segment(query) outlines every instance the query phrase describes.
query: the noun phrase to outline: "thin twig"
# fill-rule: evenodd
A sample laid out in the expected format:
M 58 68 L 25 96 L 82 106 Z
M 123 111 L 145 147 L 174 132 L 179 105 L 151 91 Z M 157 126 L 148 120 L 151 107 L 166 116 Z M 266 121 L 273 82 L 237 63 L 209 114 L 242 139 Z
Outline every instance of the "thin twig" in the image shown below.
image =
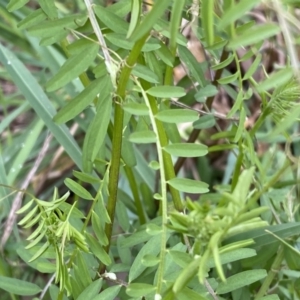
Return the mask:
M 45 295 L 47 291 L 51 285 L 54 280 L 56 276 L 56 273 L 54 273 L 48 281 L 43 289 L 39 298 L 40 300 L 43 299 L 43 298 Z
M 102 50 L 105 60 L 106 67 L 108 72 L 110 75 L 113 86 L 116 87 L 116 70 L 115 66 L 112 61 L 110 54 L 101 30 L 95 16 L 94 12 L 92 8 L 93 4 L 92 5 L 92 0 L 84 0 L 85 4 L 87 8 L 89 18 L 94 31 L 96 35 Z
M 99 41 L 95 41 L 95 40 L 82 33 L 78 31 L 73 29 L 69 29 L 78 40 L 80 36 L 81 37 L 96 44 L 101 46 L 103 48 L 104 46 L 99 44 Z M 111 59 L 116 65 L 123 61 L 122 57 L 116 52 L 109 48 L 106 48 L 107 50 L 108 51 L 113 54 L 113 55 L 117 57 L 118 61 L 115 58 L 114 60 L 111 56 Z M 103 57 L 102 57 L 99 53 L 100 58 L 103 59 L 105 58 Z
M 99 274 L 97 271 L 98 276 L 101 278 L 107 279 L 106 280 L 117 284 L 125 287 L 126 288 L 127 288 L 129 284 L 126 282 L 120 279 L 118 279 L 115 273 L 109 273 Z
M 218 297 L 209 283 L 207 279 L 204 279 L 204 284 L 206 288 L 209 293 L 213 298 L 214 300 L 218 300 Z
M 18 192 L 14 200 L 7 219 L 6 222 L 4 231 L 3 235 L 1 239 L 0 247 L 1 251 L 2 251 L 9 237 L 10 236 L 17 217 L 16 212 L 21 206 L 22 200 L 22 196 L 23 192 Z M 21 186 L 21 190 L 26 190 L 41 163 L 47 152 L 50 142 L 52 138 L 52 135 L 49 135 L 46 139 L 40 152 L 32 168 L 25 179 L 22 185 Z
M 291 34 L 291 29 L 290 29 L 286 19 L 288 17 L 281 13 L 285 11 L 280 1 L 276 0 L 272 0 L 277 13 L 278 20 L 280 25 L 287 49 L 291 61 L 291 65 L 294 71 L 295 77 L 296 75 L 299 81 L 299 73 L 298 68 L 299 64 L 298 55 L 295 48 L 293 38 Z

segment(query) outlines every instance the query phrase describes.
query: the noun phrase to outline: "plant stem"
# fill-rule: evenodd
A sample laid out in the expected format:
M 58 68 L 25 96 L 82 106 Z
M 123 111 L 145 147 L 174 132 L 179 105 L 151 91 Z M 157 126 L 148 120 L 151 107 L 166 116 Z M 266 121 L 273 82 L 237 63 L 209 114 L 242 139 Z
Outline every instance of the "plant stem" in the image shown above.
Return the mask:
M 176 175 L 173 164 L 171 156 L 166 152 L 163 152 L 163 157 L 164 165 L 166 176 L 166 180 L 169 180 L 175 177 L 176 177 Z M 158 120 L 155 120 L 158 131 L 157 135 L 160 143 L 161 147 L 168 145 L 168 138 L 162 122 Z M 183 204 L 182 204 L 179 192 L 177 190 L 170 186 L 169 188 L 172 196 L 172 200 L 175 208 L 177 211 L 182 212 L 183 210 Z M 153 96 L 149 95 L 148 96 L 147 100 L 148 99 L 150 107 L 151 112 L 154 116 L 158 111 L 156 100 Z M 151 84 L 143 80 L 139 80 L 141 81 L 141 85 L 144 90 L 151 88 Z M 140 63 L 144 65 L 145 65 L 145 61 L 141 57 L 140 59 Z
M 280 269 L 280 266 L 284 258 L 284 248 L 282 244 L 281 246 L 280 246 L 275 259 L 272 265 L 268 274 L 259 290 L 254 299 L 255 300 L 262 298 L 267 292 L 269 288 L 269 287 Z
M 238 182 L 239 177 L 240 175 L 240 171 L 243 163 L 244 153 L 242 145 L 242 140 L 240 140 L 239 145 L 239 150 L 237 158 L 236 163 L 233 174 L 232 178 L 231 191 L 232 192 L 233 192 Z
M 274 186 L 275 184 L 283 174 L 291 165 L 289 159 L 286 159 L 286 160 L 283 165 L 273 177 L 264 185 L 262 189 L 256 192 L 255 193 L 250 199 L 248 204 L 249 206 L 250 207 L 256 203 L 260 197 L 262 195 L 267 192 L 269 188 Z
M 257 131 L 263 123 L 264 122 L 266 118 L 271 112 L 270 108 L 266 108 L 263 112 L 259 117 L 255 123 L 253 127 L 250 131 L 249 133 L 251 138 L 253 138 Z
M 174 170 L 173 163 L 171 157 L 167 152 L 162 152 L 163 158 L 164 166 L 166 174 L 166 180 L 169 180 L 177 176 L 176 175 Z M 157 134 L 161 147 L 164 147 L 168 145 L 168 138 L 166 134 L 165 130 L 161 121 L 157 120 L 154 121 L 156 121 L 156 125 L 158 132 Z M 177 190 L 170 186 L 169 188 L 171 193 L 174 206 L 177 211 L 182 212 L 184 208 L 181 200 L 179 192 Z M 152 114 L 155 115 L 158 111 L 156 104 L 156 101 L 154 97 L 149 96 L 149 101 L 150 109 Z
M 161 204 L 162 216 L 162 225 L 161 242 L 160 257 L 160 261 L 157 273 L 157 285 L 156 294 L 161 296 L 162 288 L 164 271 L 165 261 L 166 248 L 167 236 L 167 230 L 165 225 L 167 224 L 167 187 L 165 167 L 163 146 L 162 145 L 159 138 L 159 129 L 152 110 L 153 103 L 152 105 L 145 92 L 142 88 L 141 84 L 137 82 L 142 90 L 142 94 L 146 104 L 149 108 L 149 115 L 153 129 L 156 135 L 157 139 L 156 145 L 157 147 L 158 159 L 160 166 L 161 188 L 162 206 Z
M 113 131 L 112 148 L 112 154 L 109 178 L 109 182 L 108 187 L 109 195 L 107 203 L 107 211 L 111 220 L 111 224 L 106 224 L 105 229 L 105 233 L 107 237 L 109 242 L 105 249 L 106 252 L 109 253 L 112 231 L 114 220 L 116 203 L 117 199 L 118 182 L 119 176 L 119 170 L 121 154 L 122 139 L 123 129 L 123 117 L 124 113 L 122 108 L 119 103 L 123 101 L 125 97 L 126 93 L 126 87 L 130 76 L 131 70 L 135 63 L 148 36 L 148 34 L 136 42 L 125 63 L 120 75 L 116 93 L 115 102 L 114 127 Z
M 140 199 L 137 185 L 133 172 L 131 168 L 127 166 L 125 166 L 124 169 L 132 192 L 135 204 L 137 211 L 137 216 L 138 214 L 140 225 L 145 224 L 146 220 L 146 219 L 142 204 L 141 199 Z

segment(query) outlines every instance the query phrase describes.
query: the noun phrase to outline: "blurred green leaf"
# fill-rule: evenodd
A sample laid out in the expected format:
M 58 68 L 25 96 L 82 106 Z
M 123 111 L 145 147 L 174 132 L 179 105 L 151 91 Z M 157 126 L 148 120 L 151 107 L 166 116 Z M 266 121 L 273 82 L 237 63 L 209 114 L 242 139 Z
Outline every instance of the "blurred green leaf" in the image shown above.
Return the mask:
M 292 68 L 287 67 L 275 73 L 271 74 L 271 76 L 266 79 L 266 80 L 259 84 L 256 88 L 258 92 L 268 91 L 269 89 L 274 88 L 278 86 L 283 85 L 289 81 L 292 77 L 293 76 L 293 72 Z
M 38 120 L 38 121 L 29 126 L 27 130 L 23 133 L 26 138 L 22 144 L 21 143 L 21 148 L 17 155 L 12 163 L 7 176 L 7 180 L 9 184 L 13 184 L 15 180 L 22 170 L 23 166 L 33 150 L 44 126 L 44 124 L 42 120 Z
M 131 15 L 130 22 L 126 38 L 129 38 L 132 34 L 136 28 L 140 18 L 141 10 L 141 1 L 139 0 L 131 0 Z
M 106 86 L 103 86 L 108 82 L 102 78 L 98 78 L 88 85 L 83 91 L 70 101 L 57 113 L 53 119 L 57 124 L 65 123 L 70 120 L 83 111 L 86 107 L 92 103 L 96 96 L 100 93 L 100 97 L 102 93 L 102 89 Z
M 94 60 L 98 52 L 99 48 L 97 44 L 92 44 L 92 45 L 78 54 L 70 57 L 64 64 L 60 69 L 58 73 L 51 78 L 46 85 L 47 91 L 53 91 L 64 86 L 72 80 L 74 79 L 84 72 L 88 67 Z
M 280 297 L 279 299 L 278 295 L 273 294 L 273 295 L 264 296 L 264 297 L 257 299 L 260 300 L 280 300 Z
M 170 1 L 166 0 L 160 0 L 162 1 L 155 2 L 151 10 L 141 22 L 135 29 L 130 37 L 130 40 L 135 41 L 139 40 L 141 38 L 150 31 L 152 27 L 157 21 L 162 14 L 163 14 L 170 3 Z
M 80 169 L 81 167 L 81 152 L 76 142 L 69 132 L 66 126 L 58 126 L 52 121 L 55 111 L 50 101 L 36 80 L 27 69 L 12 52 L 0 45 L 0 60 L 7 68 L 7 69 L 15 83 L 37 114 L 43 121 L 60 144 Z
M 31 296 L 41 292 L 41 288 L 35 284 L 21 280 L 13 278 L 6 277 L 4 276 L 0 276 L 0 288 L 12 294 L 26 296 Z
M 248 248 L 244 248 L 240 249 L 232 250 L 230 251 L 222 254 L 220 250 L 220 260 L 222 264 L 226 264 L 232 262 L 244 259 L 250 257 L 256 256 L 257 254 L 255 250 L 253 249 Z M 210 268 L 215 267 L 215 262 L 213 258 L 210 258 L 207 263 L 207 266 Z
M 193 123 L 193 128 L 198 129 L 205 129 L 213 127 L 216 123 L 215 117 L 212 115 L 205 115 L 200 117 L 195 121 Z
M 218 89 L 213 85 L 206 85 L 206 86 L 200 89 L 199 90 L 195 95 L 195 99 L 199 102 L 205 102 L 206 98 L 209 97 L 215 96 L 218 92 Z
M 214 17 L 214 1 L 204 1 L 202 2 L 201 11 L 201 18 L 203 30 L 205 34 L 205 40 L 208 46 L 210 46 L 214 44 L 214 23 L 213 25 Z
M 243 92 L 244 91 L 239 91 L 239 92 L 236 98 L 233 106 L 227 116 L 228 116 L 228 118 L 232 117 L 238 110 L 240 110 L 244 99 Z
M 10 0 L 7 6 L 6 5 L 7 10 L 11 12 L 12 11 L 22 8 L 28 1 L 29 3 L 29 0 Z
M 227 278 L 226 282 L 221 282 L 218 287 L 217 289 L 217 293 L 220 294 L 224 294 L 232 291 L 255 282 L 264 278 L 267 276 L 267 272 L 265 270 L 261 269 L 255 269 L 257 270 L 252 270 L 241 272 L 232 276 L 228 278 Z
M 247 80 L 248 79 L 258 70 L 259 64 L 260 64 L 262 59 L 262 55 L 259 53 L 258 53 L 255 59 L 251 65 L 250 67 L 245 74 L 243 78 L 243 80 Z
M 143 283 L 130 283 L 126 289 L 126 293 L 131 297 L 141 297 L 146 295 L 154 291 L 155 291 L 156 287 L 152 285 Z
M 208 149 L 209 152 L 222 151 L 227 150 L 238 149 L 238 146 L 234 144 L 219 144 L 221 145 L 210 146 Z
M 181 60 L 187 67 L 187 69 L 192 77 L 199 83 L 202 88 L 206 85 L 206 81 L 204 73 L 200 66 L 200 64 L 195 58 L 190 51 L 190 50 L 183 46 L 179 45 L 178 48 L 178 53 Z
M 228 84 L 233 82 L 238 78 L 239 74 L 239 72 L 235 72 L 237 73 L 227 76 L 223 77 L 220 79 L 218 79 L 218 83 L 223 85 Z
M 177 86 L 167 86 L 163 85 L 165 86 L 158 86 L 152 87 L 146 91 L 148 94 L 154 97 L 163 98 L 173 98 L 171 97 L 177 98 L 182 97 L 187 94 L 186 93 L 184 89 L 184 88 Z
M 255 241 L 254 248 L 258 248 L 262 246 L 271 244 L 279 241 L 274 237 L 265 231 L 266 229 L 274 233 L 278 236 L 283 239 L 291 237 L 299 234 L 300 224 L 299 222 L 295 222 L 293 223 L 288 223 L 277 225 L 269 226 L 263 227 L 265 228 L 256 229 L 233 236 L 225 240 L 225 244 L 226 244 L 244 239 L 252 239 Z
M 172 6 L 171 18 L 170 23 L 170 48 L 173 49 L 177 49 L 175 48 L 176 46 L 177 36 L 179 35 L 179 31 L 178 29 L 180 25 L 182 17 L 183 9 L 184 9 L 185 1 L 175 1 Z
M 218 29 L 220 30 L 224 28 L 230 24 L 232 24 L 238 19 L 244 16 L 247 12 L 251 11 L 252 8 L 259 3 L 259 0 L 254 0 L 250 1 L 246 0 L 242 0 L 237 3 L 233 4 L 230 8 L 225 11 L 220 20 L 218 24 Z
M 156 142 L 157 138 L 154 132 L 152 131 L 140 131 L 130 134 L 130 135 L 128 140 L 133 143 L 143 144 L 154 143 Z
M 77 282 L 80 282 L 82 292 L 81 296 L 85 290 L 89 287 L 91 287 L 86 291 L 87 293 L 87 298 L 89 295 L 89 293 L 94 294 L 97 289 L 99 293 L 98 287 L 100 283 L 94 285 L 92 284 L 92 280 L 87 263 L 87 261 L 83 256 L 81 251 L 77 251 L 79 252 L 76 255 L 76 264 L 75 262 L 76 267 L 74 271 L 74 274 Z
M 129 26 L 127 22 L 120 17 L 109 10 L 99 5 L 94 5 L 94 9 L 95 13 L 101 22 L 103 22 L 108 28 L 117 33 L 124 34 L 126 34 Z
M 182 178 L 175 178 L 168 180 L 167 183 L 176 189 L 182 192 L 190 193 L 195 194 L 202 193 L 206 193 L 209 191 L 208 186 L 209 185 L 205 183 L 200 181 L 190 179 Z
M 105 234 L 103 226 L 98 215 L 93 211 L 92 214 L 92 226 L 93 230 L 101 245 L 104 246 L 108 245 L 108 240 L 106 234 Z
M 193 277 L 194 279 L 196 275 L 199 267 L 200 261 L 200 257 L 196 257 L 198 258 L 194 258 L 193 261 L 190 262 L 188 266 L 184 268 L 180 274 L 176 279 L 175 281 L 172 289 L 174 293 L 177 293 L 181 291 Z
M 54 1 L 44 0 L 39 0 L 39 5 L 40 5 L 42 9 L 50 19 L 56 19 L 58 16 L 57 9 L 55 5 Z
M 107 288 L 99 294 L 100 295 L 95 296 L 93 300 L 111 300 L 116 299 L 122 286 L 120 285 L 116 285 Z
M 73 175 L 78 179 L 81 181 L 92 184 L 95 183 L 100 183 L 100 179 L 93 176 L 89 174 L 82 172 L 77 171 L 73 171 Z
M 35 10 L 28 15 L 21 21 L 18 23 L 18 27 L 21 29 L 26 29 L 39 23 L 47 18 L 47 16 L 42 9 L 39 9 Z
M 123 109 L 131 114 L 139 116 L 148 116 L 149 114 L 149 110 L 146 104 L 143 104 L 130 102 L 128 103 L 123 104 Z
M 20 258 L 27 264 L 31 267 L 37 270 L 42 273 L 54 273 L 56 268 L 55 269 L 55 264 L 50 262 L 50 261 L 45 258 L 41 257 L 31 262 L 29 262 L 33 256 L 32 255 L 30 251 L 30 250 L 25 249 L 25 247 L 21 246 L 16 250 Z
M 142 264 L 146 266 L 147 267 L 151 267 L 156 265 L 160 262 L 160 258 L 150 254 L 149 255 L 145 255 L 142 260 Z M 161 233 L 161 230 L 160 231 Z
M 100 290 L 102 286 L 102 283 L 103 279 L 101 278 L 93 282 L 87 287 L 84 290 L 78 297 L 77 300 L 94 300 L 97 295 L 98 295 Z
M 64 180 L 65 185 L 75 194 L 79 196 L 81 198 L 89 200 L 93 200 L 94 199 L 90 193 L 84 188 L 79 184 L 73 180 L 69 178 L 68 178 Z
M 228 47 L 229 48 L 235 50 L 243 46 L 244 47 L 249 45 L 253 43 L 256 43 L 271 37 L 279 33 L 280 32 L 280 28 L 278 25 L 274 24 L 266 24 L 262 25 L 258 25 L 255 27 L 251 28 L 243 33 L 242 35 L 235 37 L 229 42 Z
M 198 157 L 206 155 L 208 152 L 207 146 L 202 144 L 184 143 L 177 143 L 175 144 L 170 144 L 164 147 L 164 150 L 168 152 L 169 154 L 180 157 Z
M 130 40 L 126 40 L 125 34 L 115 33 L 107 33 L 106 36 L 107 40 L 119 48 L 130 50 L 133 48 L 134 44 L 134 42 Z M 156 50 L 160 48 L 160 44 L 154 39 L 150 39 L 143 45 L 142 50 L 142 51 L 147 52 Z
M 103 83 L 103 87 L 101 95 L 99 96 L 96 110 L 97 110 L 95 117 L 92 120 L 88 128 L 84 141 L 82 158 L 83 162 L 84 172 L 91 172 L 92 168 L 92 164 L 96 158 L 101 147 L 104 142 L 107 132 L 108 126 L 110 121 L 112 108 L 112 94 L 111 96 L 112 89 L 112 85 L 108 76 L 107 75 Z
M 237 143 L 241 139 L 242 135 L 246 130 L 245 130 L 246 112 L 244 108 L 245 107 L 241 107 L 240 112 L 238 128 L 237 128 L 235 136 L 233 140 L 233 143 Z
M 133 75 L 139 78 L 141 78 L 149 82 L 154 83 L 159 83 L 159 79 L 158 77 L 152 70 L 145 66 L 138 64 L 136 64 L 133 69 L 132 72 Z
M 155 118 L 163 122 L 168 123 L 175 123 L 175 124 L 179 123 L 192 122 L 199 119 L 198 114 L 196 111 L 188 109 L 167 109 L 165 110 L 159 111 L 155 116 Z
M 157 234 L 159 235 L 154 236 L 151 238 L 149 240 L 141 249 L 135 258 L 130 269 L 129 274 L 128 280 L 130 283 L 140 275 L 146 268 L 147 267 L 142 264 L 142 260 L 145 255 L 149 254 L 154 255 L 158 255 L 160 251 L 160 246 L 159 248 L 161 238 L 161 234 Z
M 129 218 L 126 206 L 121 202 L 117 202 L 116 209 L 116 216 L 120 226 L 124 231 L 124 232 L 128 232 L 130 228 L 130 218 Z
M 234 59 L 234 55 L 232 54 L 228 56 L 228 58 L 221 62 L 216 64 L 217 65 L 213 65 L 212 68 L 211 66 L 212 70 L 217 70 L 222 69 L 229 65 Z
M 143 230 L 141 230 L 134 233 L 130 236 L 122 240 L 121 245 L 120 243 L 121 248 L 125 248 L 134 246 L 149 240 L 152 237 L 146 233 L 145 229 Z
M 283 133 L 286 130 L 299 118 L 300 112 L 300 105 L 296 106 L 288 116 L 284 117 L 281 121 L 276 124 L 275 128 L 266 136 L 264 140 L 267 142 L 271 140 L 278 135 Z
M 89 246 L 90 246 L 92 252 L 103 264 L 107 266 L 111 264 L 111 259 L 108 254 L 107 254 L 103 248 L 93 236 L 89 234 L 86 234 L 86 238 Z
M 34 36 L 41 38 L 49 38 L 54 37 L 58 35 L 59 37 L 63 38 L 69 33 L 69 29 L 75 29 L 81 25 L 83 25 L 87 20 L 87 15 L 85 14 L 78 14 L 80 15 L 76 15 L 65 17 L 60 19 L 52 20 L 48 20 L 41 22 L 38 24 L 29 28 L 29 33 Z

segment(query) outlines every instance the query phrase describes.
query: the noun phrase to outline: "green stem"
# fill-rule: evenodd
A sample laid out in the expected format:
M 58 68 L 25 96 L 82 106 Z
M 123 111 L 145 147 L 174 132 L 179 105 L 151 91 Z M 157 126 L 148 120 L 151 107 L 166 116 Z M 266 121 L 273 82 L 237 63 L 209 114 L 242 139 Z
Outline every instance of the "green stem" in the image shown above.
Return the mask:
M 163 151 L 163 158 L 165 169 L 166 176 L 166 180 L 170 180 L 176 176 L 171 156 L 167 153 Z M 162 122 L 158 121 L 160 120 L 155 119 L 156 124 L 158 131 L 158 138 L 160 143 L 162 147 L 168 145 L 168 138 Z M 179 192 L 177 190 L 170 186 L 169 188 L 172 196 L 172 200 L 175 208 L 178 211 L 182 212 L 184 208 L 181 200 Z M 152 96 L 148 94 L 148 99 L 151 111 L 151 112 L 154 116 L 158 111 L 156 99 Z M 140 79 L 141 85 L 145 91 L 146 90 L 147 90 L 153 86 L 148 82 L 144 80 Z M 139 57 L 139 62 L 144 65 L 145 65 L 145 61 L 143 57 Z
M 161 189 L 162 205 L 161 204 L 162 215 L 162 225 L 161 242 L 160 257 L 160 261 L 157 273 L 157 285 L 156 294 L 161 295 L 162 290 L 163 278 L 165 262 L 166 249 L 167 235 L 167 229 L 165 225 L 167 224 L 167 185 L 165 167 L 163 146 L 162 145 L 159 138 L 159 131 L 158 124 L 154 116 L 153 109 L 153 104 L 151 104 L 150 100 L 146 94 L 144 89 L 142 89 L 142 93 L 144 100 L 150 111 L 149 115 L 153 129 L 156 135 L 157 139 L 156 146 L 157 146 L 158 160 L 160 164 Z M 142 88 L 141 84 L 137 83 Z
M 124 169 L 132 192 L 139 219 L 140 225 L 145 224 L 146 220 L 141 200 L 139 196 L 138 188 L 137 185 L 133 172 L 131 168 L 127 166 L 125 166 Z
M 262 195 L 268 191 L 269 189 L 275 185 L 283 174 L 290 166 L 290 162 L 287 158 L 285 162 L 285 163 L 271 179 L 267 184 L 265 184 L 261 190 L 256 192 L 253 196 L 249 201 L 249 207 L 250 207 L 256 203 L 260 197 Z
M 163 158 L 164 166 L 166 174 L 166 180 L 169 180 L 175 177 L 176 177 L 173 164 L 171 157 L 167 152 L 163 152 Z M 168 139 L 162 122 L 156 119 L 155 118 L 156 126 L 158 131 L 157 133 L 159 141 L 159 142 L 162 148 L 168 145 Z M 180 197 L 179 191 L 170 186 L 169 185 L 170 193 L 171 193 L 174 206 L 177 211 L 182 212 L 184 208 Z M 149 102 L 151 113 L 151 114 L 155 115 L 158 111 L 155 98 L 151 96 L 149 96 Z
M 238 180 L 240 176 L 241 170 L 240 172 L 243 163 L 244 153 L 242 145 L 242 140 L 240 140 L 239 145 L 239 152 L 236 163 L 233 174 L 232 178 L 231 191 L 232 192 L 233 192 L 238 182 Z
M 96 195 L 90 208 L 84 223 L 82 229 L 81 228 L 81 233 L 84 233 L 89 223 L 92 216 L 92 214 L 94 210 L 94 208 L 97 203 L 98 202 L 104 187 L 104 181 L 101 181 L 101 183 L 99 187 Z M 106 171 L 107 173 L 107 170 Z M 104 176 L 105 178 L 105 175 Z
M 123 119 L 124 113 L 122 108 L 119 102 L 124 100 L 126 93 L 126 89 L 127 83 L 129 79 L 132 68 L 136 62 L 138 57 L 145 42 L 148 36 L 148 34 L 136 42 L 126 61 L 124 66 L 121 72 L 117 88 L 116 95 L 116 99 L 114 119 L 114 124 L 112 144 L 112 154 L 108 187 L 109 195 L 107 205 L 107 211 L 111 220 L 111 224 L 106 224 L 105 229 L 105 233 L 107 237 L 109 242 L 105 250 L 108 254 L 109 252 L 111 239 L 114 220 L 118 186 L 119 170 L 121 154 L 122 139 L 123 129 Z
M 107 211 L 111 221 L 111 223 L 105 225 L 105 233 L 109 241 L 109 243 L 105 249 L 107 253 L 109 252 L 111 235 L 112 235 L 112 231 L 115 213 L 115 209 L 116 205 L 119 173 L 119 169 L 121 153 L 122 138 L 123 120 L 123 115 L 124 115 L 122 107 L 120 105 L 116 105 L 115 108 L 114 125 L 114 129 L 112 145 L 112 154 L 110 171 L 108 188 L 109 194 L 107 205 Z
M 257 131 L 263 123 L 268 115 L 271 113 L 271 109 L 270 108 L 266 108 L 263 112 L 259 117 L 255 123 L 253 127 L 250 131 L 249 133 L 251 138 L 253 138 Z
M 281 245 L 278 251 L 275 259 L 272 265 L 268 274 L 259 290 L 254 299 L 255 300 L 262 298 L 267 292 L 276 275 L 277 275 L 280 269 L 280 266 L 284 258 L 284 247 Z
M 164 165 L 166 176 L 166 180 L 170 180 L 176 176 L 171 156 L 166 152 L 163 152 L 163 157 Z M 162 122 L 156 119 L 155 120 L 156 126 L 158 131 L 157 135 L 161 146 L 163 147 L 168 145 L 168 138 Z M 177 190 L 170 186 L 170 192 L 172 196 L 172 199 L 174 206 L 176 210 L 182 212 L 184 208 L 181 200 L 179 192 Z M 158 111 L 156 100 L 153 96 L 149 95 L 148 96 L 147 100 L 148 99 L 151 112 L 151 114 L 155 115 Z M 151 85 L 150 83 L 143 80 L 140 80 L 142 88 L 147 91 L 150 87 L 151 89 Z M 140 61 L 140 63 L 144 65 L 145 65 L 145 61 L 141 56 Z

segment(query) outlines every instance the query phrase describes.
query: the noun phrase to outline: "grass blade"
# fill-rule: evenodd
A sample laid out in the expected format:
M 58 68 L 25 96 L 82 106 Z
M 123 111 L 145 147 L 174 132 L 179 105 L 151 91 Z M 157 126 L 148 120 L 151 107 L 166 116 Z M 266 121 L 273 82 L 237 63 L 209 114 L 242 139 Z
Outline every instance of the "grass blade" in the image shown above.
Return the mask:
M 52 119 L 56 113 L 55 109 L 39 84 L 20 60 L 8 49 L 0 45 L 0 61 L 6 68 L 12 79 L 37 114 L 43 121 L 53 135 L 78 167 L 81 169 L 82 165 L 81 160 L 81 152 L 76 142 L 64 124 L 59 126 L 54 123 Z

